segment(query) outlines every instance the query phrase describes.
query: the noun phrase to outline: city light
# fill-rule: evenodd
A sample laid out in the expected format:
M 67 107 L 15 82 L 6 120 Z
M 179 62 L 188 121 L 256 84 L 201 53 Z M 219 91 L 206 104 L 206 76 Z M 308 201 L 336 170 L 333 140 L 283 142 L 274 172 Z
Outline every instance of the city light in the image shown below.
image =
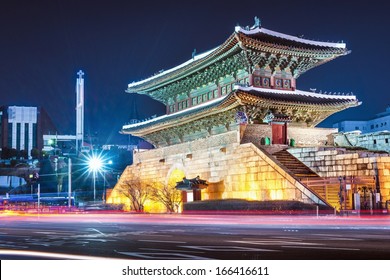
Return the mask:
M 90 158 L 88 163 L 90 171 L 95 172 L 100 172 L 103 166 L 103 162 L 102 158 L 98 157 L 94 155 Z
M 102 156 L 100 155 L 91 154 L 93 155 L 87 158 L 87 159 L 89 171 L 93 173 L 93 200 L 96 201 L 96 179 L 97 173 L 99 173 L 103 172 L 104 166 L 103 161 L 104 163 L 104 160 Z

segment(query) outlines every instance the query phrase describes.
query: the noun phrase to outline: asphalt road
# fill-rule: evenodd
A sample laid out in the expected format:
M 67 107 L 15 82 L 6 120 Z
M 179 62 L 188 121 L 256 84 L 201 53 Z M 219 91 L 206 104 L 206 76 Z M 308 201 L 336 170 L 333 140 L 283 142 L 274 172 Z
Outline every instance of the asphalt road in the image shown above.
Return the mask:
M 388 260 L 390 256 L 390 216 L 366 217 L 314 217 L 284 216 L 170 215 L 101 214 L 34 215 L 12 215 L 0 214 L 0 259 L 94 259 L 98 258 L 131 259 L 180 259 L 185 260 L 212 259 L 235 260 L 324 260 L 353 260 L 357 259 L 370 260 Z

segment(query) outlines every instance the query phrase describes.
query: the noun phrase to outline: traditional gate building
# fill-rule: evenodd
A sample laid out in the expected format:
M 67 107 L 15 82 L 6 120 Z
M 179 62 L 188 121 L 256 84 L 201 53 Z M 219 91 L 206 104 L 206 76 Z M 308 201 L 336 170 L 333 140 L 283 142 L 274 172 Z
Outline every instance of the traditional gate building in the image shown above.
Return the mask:
M 127 92 L 131 94 L 145 94 L 165 104 L 167 114 L 140 122 L 123 126 L 122 133 L 141 137 L 154 145 L 155 149 L 135 154 L 133 165 L 127 167 L 107 202 L 119 203 L 125 201 L 116 188 L 126 180 L 137 178 L 143 181 L 179 182 L 184 178 L 199 177 L 208 181 L 208 186 L 195 198 L 205 200 L 236 198 L 252 200 L 291 200 L 330 205 L 325 196 L 304 184 L 301 178 L 317 175 L 302 164 L 301 170 L 294 170 L 281 163 L 273 154 L 285 149 L 287 145 L 312 146 L 325 145 L 329 134 L 338 130 L 314 128 L 317 124 L 332 114 L 361 103 L 353 94 L 331 94 L 297 90 L 297 80 L 301 74 L 317 66 L 349 53 L 345 43 L 332 43 L 309 40 L 272 31 L 262 27 L 259 20 L 255 17 L 255 25 L 249 28 L 237 26 L 231 36 L 219 46 L 207 52 L 193 56 L 189 61 L 148 78 L 128 85 Z M 192 201 L 192 190 L 188 190 L 183 201 Z M 150 211 L 159 211 L 151 206 Z

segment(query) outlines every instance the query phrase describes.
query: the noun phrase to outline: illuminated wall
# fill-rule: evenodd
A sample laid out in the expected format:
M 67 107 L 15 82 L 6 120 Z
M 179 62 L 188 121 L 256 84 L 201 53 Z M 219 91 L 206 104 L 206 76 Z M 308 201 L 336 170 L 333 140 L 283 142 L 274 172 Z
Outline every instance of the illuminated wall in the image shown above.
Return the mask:
M 253 200 L 296 200 L 306 202 L 318 202 L 317 198 L 298 181 L 297 181 L 265 154 L 251 143 L 241 144 L 238 130 L 193 141 L 134 154 L 134 164 L 126 168 L 118 183 L 129 178 L 139 178 L 148 182 L 161 182 L 166 183 L 170 180 L 176 180 L 184 174 L 188 178 L 193 178 L 199 175 L 203 179 L 208 181 L 209 187 L 202 191 L 202 200 L 235 198 Z M 115 187 L 107 202 L 121 201 Z M 146 210 L 152 212 L 161 212 L 161 207 L 155 210 L 152 204 Z
M 375 177 L 378 181 L 378 185 L 380 190 L 381 200 L 383 202 L 390 200 L 390 154 L 370 152 L 366 150 L 354 151 L 343 148 L 327 147 L 307 147 L 305 148 L 295 148 L 289 149 L 289 152 L 304 163 L 315 172 L 322 177 L 356 176 L 370 176 Z

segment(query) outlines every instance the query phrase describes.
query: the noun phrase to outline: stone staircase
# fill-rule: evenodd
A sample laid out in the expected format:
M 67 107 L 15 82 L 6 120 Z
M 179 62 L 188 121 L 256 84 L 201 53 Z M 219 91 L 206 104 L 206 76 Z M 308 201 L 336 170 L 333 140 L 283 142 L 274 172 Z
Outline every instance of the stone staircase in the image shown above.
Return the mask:
M 323 198 L 330 204 L 335 208 L 338 209 L 340 208 L 340 200 L 339 196 L 340 186 L 338 182 L 329 180 L 330 179 L 323 179 L 320 177 L 317 178 L 313 177 L 312 178 L 308 177 L 309 178 L 302 179 L 302 181 L 301 182 L 309 188 L 313 190 Z M 351 202 L 350 202 L 348 196 L 347 198 L 347 203 L 349 206 Z
M 272 154 L 283 166 L 289 170 L 307 187 L 312 190 L 326 200 L 329 204 L 338 209 L 340 205 L 338 193 L 339 193 L 340 187 L 338 181 L 334 182 L 326 178 L 322 178 L 314 172 L 308 167 L 295 157 L 289 153 L 286 149 L 281 149 Z
M 319 176 L 315 173 L 308 167 L 288 152 L 288 151 L 284 149 L 276 152 L 272 154 L 283 166 L 289 170 L 298 178 L 308 178 L 306 177 L 315 178 L 319 178 Z
M 333 182 L 329 185 L 326 179 L 321 177 L 294 156 L 287 151 L 289 147 L 285 145 L 271 145 L 267 146 L 263 145 L 257 145 L 258 148 L 266 152 L 269 156 L 274 157 L 277 161 L 284 169 L 289 171 L 293 176 L 309 189 L 313 191 L 317 196 L 321 198 L 328 203 L 328 205 L 333 207 L 338 208 L 339 202 L 338 194 L 339 188 L 338 184 L 333 184 Z
M 276 152 L 272 154 L 283 166 L 289 170 L 307 187 L 312 190 L 319 195 L 335 208 L 339 208 L 339 198 L 338 193 L 340 188 L 338 184 L 326 182 L 327 180 L 319 176 L 308 167 L 295 157 L 289 153 L 285 148 Z

